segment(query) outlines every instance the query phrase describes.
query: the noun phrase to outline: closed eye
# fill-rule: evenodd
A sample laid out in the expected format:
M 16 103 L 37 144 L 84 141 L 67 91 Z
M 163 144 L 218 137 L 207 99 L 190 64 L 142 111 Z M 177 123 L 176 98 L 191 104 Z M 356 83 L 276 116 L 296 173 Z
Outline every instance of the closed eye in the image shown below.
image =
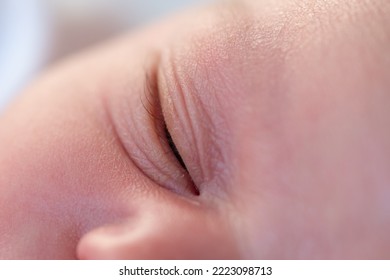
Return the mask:
M 182 167 L 188 172 L 188 171 L 184 162 L 172 138 L 166 125 L 167 124 L 164 124 L 164 128 L 165 136 L 169 145 L 169 146 L 173 153 L 176 158 Z
M 161 140 L 167 144 L 170 150 L 177 160 L 178 162 L 185 171 L 188 172 L 187 168 L 175 144 L 166 124 L 166 122 L 162 113 L 161 103 L 160 103 L 156 78 L 152 76 L 146 72 L 146 90 L 145 95 L 147 104 L 143 103 L 145 109 L 149 115 L 154 121 L 156 128 Z
M 146 73 L 145 86 L 145 90 L 141 102 L 146 112 L 148 118 L 144 120 L 148 128 L 143 131 L 147 131 L 143 138 L 144 140 L 141 146 L 145 147 L 141 153 L 144 161 L 140 164 L 144 166 L 143 170 L 147 170 L 148 175 L 161 185 L 169 189 L 177 191 L 181 193 L 180 188 L 190 191 L 192 194 L 199 195 L 199 192 L 192 179 L 189 173 L 184 160 L 179 151 L 172 137 L 169 124 L 167 124 L 163 114 L 163 110 L 161 106 L 157 79 L 156 74 L 156 68 L 151 67 Z M 137 138 L 142 139 L 138 135 Z M 150 141 L 146 140 L 144 139 L 150 139 Z M 150 164 L 144 164 L 148 162 Z

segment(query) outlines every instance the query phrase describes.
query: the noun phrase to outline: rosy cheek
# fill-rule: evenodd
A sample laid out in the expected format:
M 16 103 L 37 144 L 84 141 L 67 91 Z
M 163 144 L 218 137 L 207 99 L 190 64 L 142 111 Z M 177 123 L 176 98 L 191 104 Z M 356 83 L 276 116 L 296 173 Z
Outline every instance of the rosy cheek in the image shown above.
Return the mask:
M 0 123 L 0 245 L 0 258 L 75 258 L 75 248 L 80 236 L 90 229 L 114 218 L 119 218 L 130 210 L 124 201 L 122 194 L 139 176 L 119 144 L 110 124 L 98 102 L 81 104 L 59 94 L 55 100 L 46 93 L 34 92 L 12 108 Z M 45 106 L 38 106 L 41 100 L 46 102 Z

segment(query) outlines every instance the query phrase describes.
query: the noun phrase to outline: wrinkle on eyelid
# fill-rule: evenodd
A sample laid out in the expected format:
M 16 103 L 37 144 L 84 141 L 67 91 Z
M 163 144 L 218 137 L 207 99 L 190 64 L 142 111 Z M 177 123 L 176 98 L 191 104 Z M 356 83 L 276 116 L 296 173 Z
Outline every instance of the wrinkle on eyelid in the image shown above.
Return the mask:
M 221 161 L 225 160 L 218 142 L 218 132 L 215 126 L 216 117 L 212 116 L 214 110 L 209 106 L 205 106 L 204 102 L 201 97 L 202 94 L 207 94 L 207 92 L 201 92 L 201 88 L 197 87 L 196 82 L 196 78 L 193 71 L 185 72 L 182 61 L 177 61 L 170 52 L 167 60 L 162 63 L 166 67 L 160 72 L 164 90 L 162 90 L 162 102 L 164 102 L 165 115 L 170 118 L 173 125 L 172 132 L 174 134 L 180 135 L 180 139 L 177 139 L 176 143 L 179 149 L 183 150 L 183 158 L 188 161 L 186 164 L 194 182 L 199 188 L 209 184 L 216 184 L 215 180 L 219 180 L 222 174 L 221 170 L 224 165 Z
M 200 139 L 199 150 L 199 156 L 202 161 L 201 167 L 203 172 L 203 177 L 206 182 L 213 180 L 213 179 L 217 173 L 222 174 L 220 166 L 224 166 L 225 159 L 221 149 L 221 144 L 225 142 L 220 136 L 225 134 L 222 131 L 224 126 L 221 120 L 223 118 L 219 109 L 219 100 L 214 98 L 213 97 L 210 91 L 205 88 L 197 86 L 194 78 L 186 77 L 187 88 L 190 93 L 190 99 L 193 105 L 192 107 L 194 114 L 198 129 L 203 137 Z M 195 68 L 193 77 L 196 77 L 197 68 L 195 65 Z M 204 95 L 202 99 L 202 94 Z
M 170 190 L 179 193 L 178 188 L 171 186 L 175 184 L 174 181 L 181 181 L 178 175 L 174 179 L 168 167 L 171 163 L 167 162 L 157 151 L 161 151 L 163 149 L 159 141 L 145 139 L 146 136 L 154 139 L 158 137 L 158 136 L 152 128 L 149 132 L 142 131 L 141 127 L 148 130 L 149 126 L 144 123 L 142 124 L 130 125 L 126 125 L 132 129 L 127 129 L 128 133 L 126 139 L 129 152 L 129 156 L 133 163 L 142 173 L 145 177 L 150 178 L 157 183 Z M 156 147 L 151 146 L 151 142 L 155 145 L 160 145 Z M 146 128 L 143 127 L 144 124 Z
M 196 134 L 200 134 L 195 130 L 196 125 L 194 123 L 193 116 L 189 116 L 191 111 L 188 103 L 185 96 L 188 92 L 187 88 L 183 82 L 177 70 L 177 66 L 172 63 L 172 72 L 175 83 L 176 92 L 177 102 L 172 101 L 174 97 L 171 96 L 172 108 L 177 117 L 176 119 L 180 125 L 181 130 L 190 133 L 185 133 L 182 138 L 186 137 L 188 141 L 188 136 L 190 136 L 190 141 L 194 141 L 195 151 L 191 151 L 191 158 L 196 158 L 195 166 L 200 166 L 200 178 L 204 178 L 205 174 L 200 160 L 201 156 L 199 154 L 202 150 Z M 193 169 L 194 163 L 188 168 Z M 198 181 L 194 183 L 198 185 Z M 191 146 L 191 143 L 186 144 Z
M 125 139 L 127 135 L 128 134 L 119 131 L 127 131 L 122 129 L 118 126 L 122 126 L 122 124 L 117 122 L 115 117 L 113 115 L 111 108 L 108 108 L 108 101 L 105 101 L 104 103 L 103 101 L 105 114 L 107 115 L 108 120 L 112 127 L 113 139 L 117 142 L 120 147 L 120 148 L 125 156 L 126 160 L 131 161 L 132 163 L 139 172 L 145 176 L 146 176 L 140 167 L 136 163 L 132 158 L 130 153 L 125 143 Z M 138 188 L 133 188 L 133 189 L 138 191 L 140 189 Z
M 146 104 L 142 102 L 140 98 L 145 96 L 144 90 L 150 85 L 146 84 L 145 88 L 141 86 L 134 88 L 125 88 L 127 94 L 118 100 L 107 98 L 110 106 L 107 110 L 114 135 L 127 158 L 135 168 L 133 172 L 138 173 L 140 177 L 159 186 L 183 196 L 188 196 L 192 188 L 184 171 L 178 169 L 172 161 L 165 155 L 166 149 L 159 138 L 160 136 L 157 130 L 160 125 L 155 123 L 156 119 L 153 110 L 159 110 L 158 107 L 156 96 L 148 97 Z M 130 89 L 132 91 L 131 98 L 128 93 Z M 148 79 L 146 79 L 141 83 L 147 83 Z M 131 187 L 138 189 L 136 185 Z M 150 108 L 144 108 L 150 106 Z

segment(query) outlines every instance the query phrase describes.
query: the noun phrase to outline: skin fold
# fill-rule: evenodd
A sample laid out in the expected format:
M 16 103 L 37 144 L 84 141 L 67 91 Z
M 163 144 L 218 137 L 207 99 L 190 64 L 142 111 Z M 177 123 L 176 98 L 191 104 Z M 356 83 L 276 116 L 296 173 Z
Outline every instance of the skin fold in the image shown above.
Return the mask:
M 31 85 L 0 118 L 0 259 L 9 259 L 341 259 L 390 259 L 390 48 L 390 4 L 385 0 L 359 1 L 294 1 L 290 0 L 254 1 L 227 1 L 179 15 L 69 58 L 50 69 Z M 165 124 L 185 165 L 184 169 L 171 149 L 164 132 Z

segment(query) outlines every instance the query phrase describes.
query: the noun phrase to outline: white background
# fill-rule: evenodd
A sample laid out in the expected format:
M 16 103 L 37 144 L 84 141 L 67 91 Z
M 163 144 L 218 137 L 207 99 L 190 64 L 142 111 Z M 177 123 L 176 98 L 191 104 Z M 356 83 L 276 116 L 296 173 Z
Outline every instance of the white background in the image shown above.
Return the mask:
M 265 261 L 257 261 L 0 261 L 0 279 L 5 279 L 9 280 L 18 279 L 60 280 L 79 279 L 107 280 L 126 279 L 199 279 L 197 280 L 205 279 L 209 280 L 216 279 L 232 279 L 236 280 L 245 279 L 271 279 L 276 280 L 283 279 L 288 280 L 293 279 L 308 280 L 351 279 L 356 280 L 365 279 L 386 280 L 390 279 L 390 261 Z M 125 266 L 131 268 L 141 267 L 146 268 L 157 268 L 161 267 L 169 269 L 175 266 L 181 269 L 190 268 L 201 268 L 205 271 L 210 270 L 202 276 L 119 276 L 119 270 Z M 253 275 L 240 276 L 236 275 L 224 276 L 212 275 L 213 267 L 227 267 L 235 267 L 249 266 L 272 267 L 273 274 L 269 276 Z

